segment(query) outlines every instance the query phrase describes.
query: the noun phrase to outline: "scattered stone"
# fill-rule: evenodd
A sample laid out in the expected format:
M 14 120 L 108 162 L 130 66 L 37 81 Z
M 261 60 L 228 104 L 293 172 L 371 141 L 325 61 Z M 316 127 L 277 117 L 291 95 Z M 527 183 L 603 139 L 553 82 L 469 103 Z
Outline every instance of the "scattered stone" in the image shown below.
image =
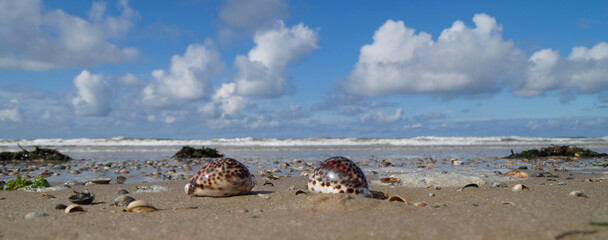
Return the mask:
M 429 193 L 429 195 L 428 193 L 429 197 L 434 197 L 436 195 L 433 193 Z
M 131 202 L 135 201 L 135 199 L 131 197 L 126 195 L 122 195 L 114 199 L 114 200 L 113 204 L 116 206 L 123 206 L 121 207 L 128 206 Z
M 126 177 L 122 176 L 116 176 L 115 178 L 115 182 L 118 184 L 122 184 L 126 181 Z
M 247 213 L 250 211 L 246 209 L 240 209 L 235 211 L 238 213 Z
M 122 195 L 129 194 L 128 190 L 124 189 L 119 189 L 114 193 L 117 195 Z
M 542 173 L 538 172 L 539 173 L 536 173 L 532 176 L 537 177 L 544 177 L 546 176 Z
M 55 209 L 58 210 L 64 210 L 68 207 L 66 205 L 62 204 L 57 204 L 56 206 L 55 204 Z
M 427 206 L 427 204 L 423 202 L 417 202 L 413 203 L 413 205 L 419 207 L 423 207 Z

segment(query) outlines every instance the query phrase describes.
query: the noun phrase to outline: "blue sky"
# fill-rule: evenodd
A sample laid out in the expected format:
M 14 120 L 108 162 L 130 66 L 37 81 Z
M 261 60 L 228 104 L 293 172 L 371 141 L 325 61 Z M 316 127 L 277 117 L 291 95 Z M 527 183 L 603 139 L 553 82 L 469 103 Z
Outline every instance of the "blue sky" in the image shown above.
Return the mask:
M 332 137 L 499 136 L 605 136 L 608 131 L 608 17 L 605 13 L 608 3 L 604 1 L 457 1 L 277 1 L 211 1 L 182 0 L 174 1 L 0 1 L 0 138 L 14 139 L 31 138 L 134 137 L 143 138 Z

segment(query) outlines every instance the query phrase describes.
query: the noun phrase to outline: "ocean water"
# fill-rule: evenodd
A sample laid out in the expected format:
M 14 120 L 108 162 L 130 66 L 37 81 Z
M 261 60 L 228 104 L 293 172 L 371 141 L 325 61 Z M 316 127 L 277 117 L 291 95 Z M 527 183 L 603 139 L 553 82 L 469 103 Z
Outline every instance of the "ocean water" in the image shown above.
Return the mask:
M 127 177 L 127 183 L 170 181 L 175 174 L 193 175 L 202 165 L 174 161 L 169 158 L 183 146 L 204 146 L 216 148 L 226 156 L 241 160 L 256 176 L 260 171 L 278 169 L 277 176 L 297 176 L 302 171 L 330 157 L 337 156 L 345 156 L 356 162 L 368 176 L 371 185 L 382 183 L 374 179 L 389 176 L 397 177 L 402 180 L 400 185 L 410 187 L 451 186 L 469 183 L 487 184 L 510 180 L 500 174 L 519 167 L 531 167 L 535 162 L 511 161 L 503 157 L 510 155 L 511 150 L 518 152 L 524 150 L 552 145 L 574 145 L 598 152 L 608 152 L 608 137 L 586 138 L 533 138 L 509 136 L 511 137 L 425 137 L 390 139 L 370 138 L 325 138 L 263 139 L 247 138 L 186 140 L 168 139 L 98 138 L 64 139 L 0 139 L 0 151 L 20 151 L 19 145 L 27 149 L 32 149 L 36 146 L 47 148 L 54 148 L 77 160 L 62 168 L 52 165 L 40 164 L 27 174 L 34 176 L 46 169 L 54 174 L 47 178 L 50 182 L 60 183 L 69 180 L 85 181 L 98 177 L 113 177 L 120 175 Z M 586 172 L 603 172 L 607 169 L 592 164 L 602 159 L 584 159 L 575 161 L 548 160 L 562 170 Z M 7 173 L 14 169 L 22 170 L 33 164 L 15 163 L 1 163 L 2 172 L 0 178 L 4 180 L 13 179 Z M 114 168 L 95 172 L 87 171 L 89 165 L 109 165 L 113 163 L 124 163 L 119 167 L 129 170 L 130 174 L 118 174 Z M 147 162 L 161 162 L 165 164 L 154 167 L 133 167 Z M 149 176 L 151 172 L 158 171 L 163 173 L 169 170 L 176 170 L 174 174 L 161 174 L 161 176 Z M 190 164 L 193 169 L 187 172 L 181 168 L 186 164 Z M 69 174 L 70 169 L 79 169 L 81 173 L 73 175 Z M 280 165 L 286 163 L 291 165 L 286 168 Z M 381 162 L 391 162 L 388 167 Z M 302 167 L 301 163 L 306 163 L 307 167 Z

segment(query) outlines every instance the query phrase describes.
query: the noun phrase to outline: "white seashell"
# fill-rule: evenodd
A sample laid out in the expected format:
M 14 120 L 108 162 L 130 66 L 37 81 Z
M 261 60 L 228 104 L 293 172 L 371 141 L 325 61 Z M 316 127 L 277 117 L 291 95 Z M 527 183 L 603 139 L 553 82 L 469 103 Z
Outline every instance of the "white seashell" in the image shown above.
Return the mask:
M 586 199 L 587 195 L 581 191 L 573 191 L 569 193 L 569 196 L 574 197 L 585 197 Z
M 72 205 L 67 206 L 65 210 L 66 213 L 83 212 L 86 212 L 86 210 L 82 207 L 81 206 L 76 204 L 72 204 Z
M 130 212 L 153 212 L 158 210 L 153 206 L 151 205 L 147 202 L 143 200 L 138 200 L 131 202 L 127 207 L 127 211 Z
M 525 189 L 529 189 L 528 187 L 522 184 L 519 184 L 515 185 L 512 189 L 512 191 L 520 191 Z

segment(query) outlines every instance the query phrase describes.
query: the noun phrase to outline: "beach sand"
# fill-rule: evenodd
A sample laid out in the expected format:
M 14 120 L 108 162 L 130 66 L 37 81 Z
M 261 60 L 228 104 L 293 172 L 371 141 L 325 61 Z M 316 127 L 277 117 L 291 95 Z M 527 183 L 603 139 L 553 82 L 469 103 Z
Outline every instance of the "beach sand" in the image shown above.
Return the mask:
M 288 177 L 270 181 L 275 185 L 262 185 L 266 180 L 257 177 L 257 185 L 250 194 L 223 198 L 193 197 L 185 195 L 183 187 L 187 181 L 173 181 L 154 183 L 79 186 L 45 193 L 57 197 L 51 199 L 43 198 L 41 192 L 9 191 L 0 191 L 0 238 L 5 239 L 608 239 L 608 227 L 590 223 L 595 222 L 608 222 L 608 180 L 605 174 L 582 174 L 559 172 L 560 178 L 531 177 L 524 180 L 507 182 L 505 187 L 482 186 L 478 188 L 470 187 L 458 191 L 459 187 L 427 188 L 416 188 L 373 184 L 369 189 L 401 196 L 411 203 L 422 202 L 428 206 L 422 207 L 384 200 L 368 199 L 340 194 L 296 194 L 296 190 L 306 190 L 307 177 Z M 127 189 L 133 198 L 147 201 L 161 210 L 147 213 L 132 213 L 119 211 L 124 207 L 111 206 L 119 188 Z M 87 212 L 67 214 L 63 211 L 53 209 L 57 203 L 69 204 L 68 198 L 75 191 L 83 191 L 85 188 L 96 195 L 93 205 L 83 205 Z M 136 193 L 136 186 L 145 186 L 158 185 L 167 187 L 169 191 Z M 25 214 L 36 211 L 46 213 L 50 216 L 25 219 Z M 512 191 L 512 187 L 521 182 L 529 188 L 522 191 Z M 571 191 L 582 191 L 587 197 L 568 196 Z

